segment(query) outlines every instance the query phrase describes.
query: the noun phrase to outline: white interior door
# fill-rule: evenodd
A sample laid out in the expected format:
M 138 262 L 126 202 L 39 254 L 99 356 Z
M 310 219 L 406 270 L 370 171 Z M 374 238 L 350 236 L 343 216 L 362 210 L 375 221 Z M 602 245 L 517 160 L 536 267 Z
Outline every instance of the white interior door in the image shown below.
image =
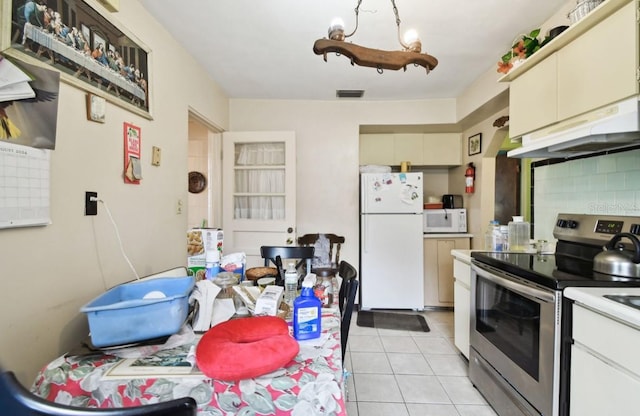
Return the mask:
M 233 132 L 223 133 L 223 207 L 224 253 L 245 252 L 247 257 L 247 268 L 264 265 L 260 254 L 260 246 L 265 245 L 293 245 L 296 237 L 296 179 L 295 132 L 283 131 L 273 132 Z

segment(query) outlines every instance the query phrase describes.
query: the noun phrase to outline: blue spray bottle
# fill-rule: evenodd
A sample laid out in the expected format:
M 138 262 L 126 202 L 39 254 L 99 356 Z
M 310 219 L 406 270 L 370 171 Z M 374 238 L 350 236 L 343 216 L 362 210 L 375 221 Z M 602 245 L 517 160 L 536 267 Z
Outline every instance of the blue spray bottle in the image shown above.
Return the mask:
M 301 295 L 294 300 L 293 309 L 293 331 L 294 337 L 298 340 L 303 340 L 317 338 L 321 336 L 321 312 L 322 306 L 321 302 L 315 295 L 313 291 L 313 286 L 315 282 L 315 274 L 308 274 L 304 279 L 302 285 Z

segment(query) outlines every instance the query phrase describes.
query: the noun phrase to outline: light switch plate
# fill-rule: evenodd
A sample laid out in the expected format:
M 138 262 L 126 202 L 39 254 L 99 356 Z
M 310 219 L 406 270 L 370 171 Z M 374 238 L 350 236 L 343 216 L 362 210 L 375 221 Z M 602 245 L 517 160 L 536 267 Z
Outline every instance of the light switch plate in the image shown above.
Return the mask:
M 161 150 L 159 147 L 153 146 L 152 149 L 152 165 L 156 166 L 160 166 L 161 156 Z

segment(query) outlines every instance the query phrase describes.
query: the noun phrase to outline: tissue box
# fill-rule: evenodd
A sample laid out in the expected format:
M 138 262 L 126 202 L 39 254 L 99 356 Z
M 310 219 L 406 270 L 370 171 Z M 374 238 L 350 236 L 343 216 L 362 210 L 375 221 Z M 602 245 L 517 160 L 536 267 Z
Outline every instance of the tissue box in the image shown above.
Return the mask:
M 283 298 L 284 288 L 281 286 L 267 285 L 256 301 L 254 312 L 255 315 L 265 315 L 276 316 Z
M 84 306 L 79 310 L 87 315 L 90 331 L 91 343 L 97 347 L 102 347 L 127 344 L 170 335 L 178 332 L 187 318 L 189 308 L 188 299 L 196 281 L 193 276 L 180 277 L 158 278 L 128 283 L 117 286 L 107 291 Z M 164 297 L 155 297 L 159 295 L 164 295 Z
M 221 270 L 239 275 L 239 280 L 242 281 L 244 280 L 244 274 L 246 262 L 246 254 L 243 252 L 235 252 L 237 253 L 232 253 L 222 256 L 220 263 Z
M 206 255 L 206 251 L 216 249 L 222 253 L 223 247 L 223 230 L 216 228 L 195 228 L 187 231 L 187 267 L 189 271 L 189 275 L 195 276 L 197 281 L 204 279 L 205 275 Z

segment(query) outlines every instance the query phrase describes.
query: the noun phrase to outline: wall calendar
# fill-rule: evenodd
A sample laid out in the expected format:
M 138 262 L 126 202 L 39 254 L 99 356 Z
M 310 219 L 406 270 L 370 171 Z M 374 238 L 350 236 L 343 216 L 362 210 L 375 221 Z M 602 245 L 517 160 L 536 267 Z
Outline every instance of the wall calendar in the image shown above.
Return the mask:
M 51 150 L 34 148 L 0 141 L 0 228 L 7 228 L 46 225 L 51 223 L 50 214 L 50 158 Z

